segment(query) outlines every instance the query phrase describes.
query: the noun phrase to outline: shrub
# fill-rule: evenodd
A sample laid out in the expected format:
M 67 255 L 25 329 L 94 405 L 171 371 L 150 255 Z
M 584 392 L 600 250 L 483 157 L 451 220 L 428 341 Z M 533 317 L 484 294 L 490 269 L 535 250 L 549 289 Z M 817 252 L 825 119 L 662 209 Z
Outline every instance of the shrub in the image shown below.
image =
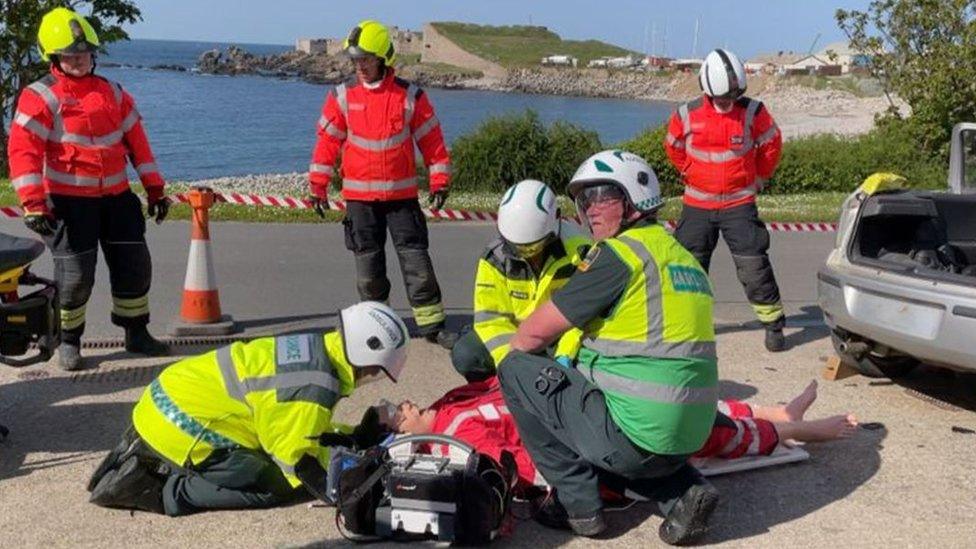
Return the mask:
M 453 188 L 466 191 L 502 192 L 514 183 L 527 178 L 539 179 L 549 184 L 558 192 L 562 192 L 575 169 L 587 157 L 601 149 L 601 145 L 597 134 L 566 123 L 556 123 L 547 129 L 534 111 L 528 110 L 521 114 L 489 118 L 474 131 L 458 138 L 452 148 L 452 163 L 454 167 Z
M 650 164 L 658 178 L 663 196 L 677 196 L 683 192 L 683 184 L 679 174 L 672 164 L 667 156 L 663 145 L 666 133 L 666 125 L 662 124 L 656 128 L 646 130 L 636 137 L 619 145 L 619 148 L 641 156 Z

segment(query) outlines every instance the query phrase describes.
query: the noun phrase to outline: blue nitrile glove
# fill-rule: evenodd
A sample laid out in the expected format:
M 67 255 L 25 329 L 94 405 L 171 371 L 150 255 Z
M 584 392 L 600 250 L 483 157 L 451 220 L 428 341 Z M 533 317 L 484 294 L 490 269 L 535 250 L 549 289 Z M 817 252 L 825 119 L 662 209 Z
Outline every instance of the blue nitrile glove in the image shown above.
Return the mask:
M 561 355 L 556 357 L 555 356 L 555 361 L 565 368 L 572 368 L 572 360 L 569 356 Z

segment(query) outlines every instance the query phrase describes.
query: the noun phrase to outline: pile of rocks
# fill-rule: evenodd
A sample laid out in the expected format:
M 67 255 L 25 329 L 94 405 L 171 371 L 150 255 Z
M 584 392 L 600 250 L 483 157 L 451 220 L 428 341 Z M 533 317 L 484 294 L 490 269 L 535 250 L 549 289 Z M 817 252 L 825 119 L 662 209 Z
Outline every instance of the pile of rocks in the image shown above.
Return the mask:
M 201 73 L 227 75 L 254 74 L 264 76 L 292 78 L 300 78 L 313 83 L 337 83 L 347 78 L 355 72 L 350 61 L 342 57 L 331 56 L 324 54 L 308 54 L 298 51 L 292 51 L 266 56 L 256 56 L 236 46 L 230 46 L 225 52 L 215 49 L 202 53 L 197 62 L 197 68 Z
M 300 197 L 306 196 L 309 192 L 308 181 L 308 173 L 296 173 L 278 174 L 246 175 L 242 176 L 224 177 L 202 180 L 178 184 L 194 186 L 205 186 L 220 192 L 230 192 L 247 193 L 261 195 L 270 195 Z
M 500 83 L 501 89 L 536 94 L 645 99 L 660 99 L 667 96 L 672 85 L 670 79 L 657 77 L 644 72 L 582 69 L 577 70 L 567 69 L 522 68 L 510 70 L 506 78 Z

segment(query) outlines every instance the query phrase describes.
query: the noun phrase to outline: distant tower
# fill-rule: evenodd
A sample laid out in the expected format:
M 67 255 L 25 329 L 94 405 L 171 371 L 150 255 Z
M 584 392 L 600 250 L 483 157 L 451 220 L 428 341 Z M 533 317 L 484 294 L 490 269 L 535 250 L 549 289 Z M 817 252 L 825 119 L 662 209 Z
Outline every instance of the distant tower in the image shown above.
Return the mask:
M 692 58 L 697 58 L 697 51 L 699 38 L 700 26 L 700 17 L 696 19 L 694 34 L 692 53 Z

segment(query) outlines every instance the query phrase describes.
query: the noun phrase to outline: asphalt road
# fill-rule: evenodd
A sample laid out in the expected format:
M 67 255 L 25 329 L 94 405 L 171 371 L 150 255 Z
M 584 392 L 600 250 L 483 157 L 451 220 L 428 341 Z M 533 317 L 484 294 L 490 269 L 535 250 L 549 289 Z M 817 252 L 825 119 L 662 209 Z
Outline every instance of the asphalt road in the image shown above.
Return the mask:
M 301 327 L 332 325 L 335 311 L 358 300 L 352 254 L 345 249 L 341 225 L 215 223 L 211 226 L 212 247 L 223 312 L 232 315 L 245 334 L 262 334 Z M 492 224 L 431 223 L 430 232 L 432 256 L 452 325 L 463 325 L 471 311 L 474 274 L 478 254 L 496 233 Z M 833 244 L 834 233 L 776 233 L 772 233 L 771 257 L 792 325 L 801 326 L 822 321 L 816 303 L 815 273 Z M 150 297 L 153 332 L 164 336 L 170 322 L 179 315 L 188 250 L 189 226 L 186 222 L 167 222 L 159 226 L 150 224 L 147 234 L 154 263 L 153 284 Z M 715 319 L 718 324 L 741 323 L 754 319 L 723 242 L 712 262 L 712 275 L 716 291 Z M 107 270 L 101 256 L 96 286 L 88 306 L 87 335 L 96 338 L 122 335 L 109 321 L 111 306 Z M 409 310 L 392 245 L 388 245 L 388 259 L 393 290 L 390 304 L 407 316 Z M 0 230 L 25 237 L 30 233 L 16 220 L 0 221 Z M 45 254 L 33 270 L 40 275 L 52 273 L 50 254 Z
M 971 462 L 976 443 L 976 384 L 971 379 L 921 369 L 897 383 L 856 377 L 820 384 L 820 397 L 807 416 L 811 418 L 852 411 L 866 426 L 850 440 L 807 445 L 810 461 L 714 479 L 723 497 L 705 543 L 733 547 L 972 547 L 976 534 L 976 480 Z M 177 358 L 141 359 L 115 349 L 91 351 L 96 370 L 69 374 L 48 363 L 23 370 L 0 368 L 0 422 L 12 430 L 0 449 L 0 545 L 12 547 L 333 547 L 346 545 L 335 528 L 333 510 L 299 505 L 272 510 L 208 513 L 178 519 L 103 509 L 87 503 L 86 483 L 90 473 L 128 425 L 133 403 L 162 366 Z M 224 306 L 252 333 L 333 323 L 327 313 L 355 300 L 353 267 L 338 226 L 218 224 L 213 229 L 218 274 Z M 787 401 L 821 372 L 832 347 L 815 308 L 814 272 L 829 248 L 833 235 L 774 233 L 772 256 L 791 318 L 787 331 L 788 351 L 773 355 L 762 350 L 762 332 L 753 324 L 726 250 L 714 260 L 722 396 L 770 404 Z M 446 350 L 415 338 L 400 384 L 375 383 L 337 405 L 337 421 L 357 421 L 365 407 L 382 397 L 428 403 L 464 381 L 451 370 Z M 661 520 L 649 505 L 639 504 L 629 510 L 608 515 L 610 529 L 603 540 L 576 539 L 528 521 L 518 523 L 496 547 L 658 547 L 657 530 Z M 434 258 L 455 323 L 469 311 L 474 258 L 492 231 L 491 226 L 433 225 Z M 152 304 L 158 328 L 178 312 L 189 227 L 176 222 L 149 229 L 156 267 Z M 118 335 L 107 323 L 109 302 L 104 273 L 89 309 L 93 336 Z M 393 305 L 407 308 L 398 283 Z M 23 234 L 15 224 L 3 222 L 0 229 Z M 182 355 L 200 352 L 202 348 L 178 347 Z M 36 267 L 39 273 L 50 272 L 46 258 Z

